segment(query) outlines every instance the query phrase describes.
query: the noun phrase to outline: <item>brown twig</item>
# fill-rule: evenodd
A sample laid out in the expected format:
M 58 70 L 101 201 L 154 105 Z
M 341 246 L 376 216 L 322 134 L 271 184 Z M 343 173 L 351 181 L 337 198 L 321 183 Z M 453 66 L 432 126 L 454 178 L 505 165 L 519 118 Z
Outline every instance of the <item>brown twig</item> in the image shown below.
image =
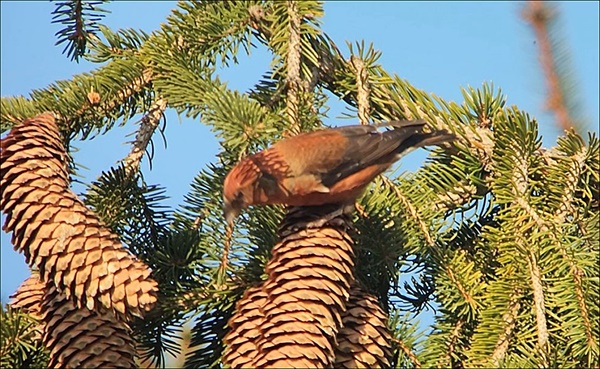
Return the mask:
M 560 77 L 555 64 L 556 57 L 552 48 L 552 44 L 549 29 L 549 25 L 554 15 L 551 9 L 546 6 L 543 1 L 528 1 L 527 6 L 523 9 L 522 16 L 526 21 L 530 23 L 534 31 L 539 47 L 539 56 L 542 69 L 544 74 L 548 89 L 546 106 L 549 110 L 553 111 L 560 127 L 565 130 L 573 128 L 573 120 L 567 107 L 564 92 L 561 86 Z
M 217 275 L 218 277 L 218 284 L 225 284 L 220 281 L 225 281 L 226 273 L 228 265 L 228 257 L 231 244 L 233 236 L 233 225 L 228 224 L 226 227 L 226 232 L 224 244 L 223 253 L 221 259 L 221 261 Z
M 137 133 L 130 152 L 123 160 L 124 167 L 129 175 L 138 171 L 143 155 L 150 140 L 160 121 L 167 106 L 167 100 L 160 98 L 154 102 L 147 114 L 142 117 L 140 126 Z
M 356 56 L 351 56 L 350 60 L 350 64 L 356 75 L 357 95 L 358 117 L 361 124 L 369 124 L 370 110 L 370 96 L 371 90 L 369 82 L 369 74 L 365 67 L 364 62 L 362 59 Z
M 301 78 L 300 74 L 301 62 L 301 35 L 300 30 L 301 22 L 301 18 L 298 12 L 296 1 L 288 1 L 287 4 L 289 19 L 289 47 L 286 61 L 287 67 L 287 114 L 290 126 L 289 131 L 291 135 L 300 134 L 300 126 L 298 121 L 299 105 L 299 97 L 301 86 Z
M 505 357 L 509 347 L 509 344 L 513 336 L 515 327 L 516 327 L 518 315 L 521 305 L 519 298 L 521 292 L 515 289 L 511 295 L 509 302 L 508 309 L 503 315 L 503 320 L 505 324 L 502 333 L 498 339 L 491 360 L 493 366 L 498 367 Z
M 528 266 L 530 274 L 534 305 L 533 308 L 536 318 L 536 322 L 538 342 L 538 348 L 545 354 L 547 352 L 549 336 L 547 318 L 547 314 L 545 304 L 545 293 L 540 269 L 536 254 L 539 251 L 535 245 L 528 247 L 528 241 L 522 233 L 516 234 L 516 242 L 519 247 L 525 250 L 529 248 L 529 253 L 527 257 Z M 535 221 L 539 223 L 543 221 L 534 208 L 532 208 L 525 198 L 527 195 L 530 184 L 527 174 L 529 169 L 528 166 L 527 158 L 516 158 L 513 174 L 513 182 L 514 184 L 513 193 L 516 198 L 515 205 L 519 206 Z M 547 367 L 546 357 L 542 356 L 544 366 Z
M 456 323 L 450 334 L 448 341 L 447 350 L 447 355 L 444 357 L 445 361 L 442 365 L 456 367 L 460 367 L 463 365 L 456 365 L 456 363 L 453 363 L 453 357 L 456 351 L 456 347 L 459 342 L 460 336 L 461 338 L 461 333 L 466 322 L 465 320 L 461 318 Z

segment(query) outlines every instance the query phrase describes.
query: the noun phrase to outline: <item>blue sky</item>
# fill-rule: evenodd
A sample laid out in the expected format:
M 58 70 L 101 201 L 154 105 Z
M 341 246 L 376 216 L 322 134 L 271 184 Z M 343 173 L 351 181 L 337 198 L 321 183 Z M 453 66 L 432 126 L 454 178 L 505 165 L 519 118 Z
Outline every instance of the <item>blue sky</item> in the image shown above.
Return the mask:
M 553 117 L 544 110 L 545 85 L 538 66 L 537 51 L 532 31 L 518 16 L 524 3 L 510 2 L 339 2 L 325 2 L 324 30 L 348 56 L 345 41 L 374 42 L 375 48 L 383 52 L 380 62 L 388 72 L 397 74 L 417 87 L 449 100 L 462 101 L 460 87 L 478 87 L 486 81 L 500 87 L 511 105 L 516 105 L 538 119 L 545 146 L 552 146 L 560 132 L 555 126 Z M 37 1 L 28 2 L 2 1 L 0 5 L 1 21 L 1 96 L 26 95 L 33 89 L 42 88 L 59 79 L 69 79 L 72 75 L 94 69 L 94 64 L 70 62 L 62 53 L 62 46 L 54 46 L 56 33 L 61 26 L 51 24 L 52 3 Z M 167 113 L 167 148 L 159 138 L 155 139 L 155 157 L 151 171 L 147 161 L 142 165 L 147 181 L 165 186 L 170 199 L 167 204 L 175 208 L 181 203 L 192 179 L 217 154 L 218 146 L 208 128 L 199 122 L 179 117 L 172 111 Z M 558 2 L 565 39 L 569 48 L 585 116 L 589 118 L 589 129 L 598 132 L 599 112 L 599 2 Z M 92 140 L 73 144 L 80 150 L 75 154 L 76 161 L 89 169 L 81 172 L 87 183 L 128 154 L 128 135 L 136 129 L 131 123 Z M 111 11 L 102 22 L 113 29 L 129 27 L 151 32 L 157 28 L 175 6 L 175 2 L 130 2 L 120 1 L 104 6 Z M 1 233 L 1 297 L 3 302 L 29 274 L 23 256 L 13 251 L 8 234 Z M 245 91 L 269 68 L 269 55 L 263 50 L 255 50 L 250 58 L 242 57 L 241 63 L 220 74 L 230 87 Z M 332 100 L 327 125 L 347 124 L 338 119 L 344 109 L 340 102 Z M 82 186 L 76 186 L 74 191 L 81 192 Z

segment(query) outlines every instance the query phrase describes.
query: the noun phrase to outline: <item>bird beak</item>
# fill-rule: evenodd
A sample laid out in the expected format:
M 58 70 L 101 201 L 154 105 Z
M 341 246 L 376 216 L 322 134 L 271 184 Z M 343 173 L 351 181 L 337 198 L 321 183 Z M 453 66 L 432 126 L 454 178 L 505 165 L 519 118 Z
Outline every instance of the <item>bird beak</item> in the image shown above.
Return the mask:
M 239 207 L 232 206 L 232 204 L 228 202 L 224 202 L 224 216 L 229 226 L 233 226 L 233 224 L 238 215 L 240 214 L 241 210 Z

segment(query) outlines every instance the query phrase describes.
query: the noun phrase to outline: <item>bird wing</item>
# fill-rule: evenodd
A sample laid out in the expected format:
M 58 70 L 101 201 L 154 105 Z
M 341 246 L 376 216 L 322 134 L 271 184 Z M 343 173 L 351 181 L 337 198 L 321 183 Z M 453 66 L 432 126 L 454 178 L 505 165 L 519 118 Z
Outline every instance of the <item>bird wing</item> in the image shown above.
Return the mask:
M 451 136 L 445 131 L 430 133 L 422 133 L 425 121 L 419 120 L 417 121 L 395 121 L 374 125 L 349 126 L 337 128 L 347 141 L 346 149 L 339 164 L 327 172 L 322 174 L 321 181 L 325 186 L 329 187 L 340 180 L 363 169 L 373 165 L 389 164 L 398 159 L 401 154 L 411 148 L 448 141 Z M 381 131 L 381 127 L 392 127 L 393 129 Z
M 370 166 L 376 165 L 385 167 L 395 161 L 402 152 L 412 147 L 418 147 L 443 141 L 441 131 L 434 133 L 421 133 L 426 121 L 394 121 L 375 125 L 354 125 L 316 131 L 295 136 L 281 141 L 264 151 L 254 155 L 253 160 L 262 173 L 272 178 L 274 182 L 284 185 L 288 191 L 310 184 L 310 188 L 316 188 L 322 184 L 320 192 L 324 192 L 337 182 Z

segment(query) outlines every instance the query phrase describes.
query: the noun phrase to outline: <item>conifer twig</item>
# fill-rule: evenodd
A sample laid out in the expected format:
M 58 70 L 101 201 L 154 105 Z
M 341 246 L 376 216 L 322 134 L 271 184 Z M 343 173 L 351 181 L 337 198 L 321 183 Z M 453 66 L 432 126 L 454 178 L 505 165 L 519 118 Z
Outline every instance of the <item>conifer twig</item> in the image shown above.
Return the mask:
M 534 305 L 534 313 L 536 317 L 538 344 L 540 350 L 545 353 L 548 347 L 548 341 L 549 337 L 546 314 L 544 291 L 539 267 L 536 254 L 539 250 L 535 247 L 527 246 L 528 243 L 523 234 L 516 234 L 516 241 L 518 247 L 524 250 L 530 250 L 527 259 L 530 274 Z M 535 221 L 538 219 L 543 222 L 535 210 L 530 205 L 525 198 L 527 196 L 529 184 L 528 171 L 528 163 L 526 158 L 517 158 L 514 167 L 513 177 L 512 179 L 514 184 L 513 193 L 516 199 L 514 204 L 521 207 Z M 543 358 L 545 367 L 546 367 L 545 354 Z
M 541 273 L 537 260 L 533 250 L 531 250 L 528 259 L 529 268 L 533 290 L 534 312 L 535 312 L 537 328 L 538 346 L 542 353 L 542 367 L 548 367 L 546 355 L 548 348 L 549 335 L 547 326 L 547 322 L 545 308 L 544 294 Z M 525 245 L 520 245 L 520 247 L 525 247 Z
M 131 149 L 130 153 L 122 160 L 127 174 L 130 175 L 138 171 L 140 166 L 141 161 L 146 148 L 150 141 L 153 134 L 156 129 L 167 106 L 167 101 L 162 98 L 158 98 L 150 108 L 147 114 L 142 117 L 141 122 Z
M 587 153 L 587 148 L 584 147 L 572 157 L 571 165 L 566 173 L 566 179 L 564 183 L 564 192 L 561 198 L 560 206 L 554 218 L 554 224 L 561 225 L 565 222 L 565 219 L 576 211 L 573 207 L 573 200 L 574 200 L 578 182 L 579 182 L 588 152 Z
M 405 342 L 397 338 L 392 338 L 392 339 L 398 346 L 401 350 L 408 358 L 415 368 L 417 369 L 422 367 L 420 362 L 417 357 L 411 349 L 407 346 Z
M 435 242 L 425 223 L 420 216 L 416 208 L 409 201 L 400 191 L 397 187 L 390 179 L 385 176 L 381 176 L 383 182 L 387 185 L 393 190 L 397 197 L 406 208 L 409 213 L 412 217 L 417 223 L 424 236 L 425 240 L 429 246 L 434 246 Z
M 509 300 L 508 310 L 503 314 L 504 328 L 496 344 L 491 360 L 493 366 L 497 368 L 505 357 L 515 328 L 516 327 L 518 314 L 521 306 L 518 296 L 520 295 L 519 291 L 513 291 Z
M 466 303 L 472 306 L 476 306 L 476 302 L 474 298 L 470 295 L 463 285 L 458 279 L 449 264 L 444 265 L 444 269 L 449 279 L 454 283 L 461 294 Z
M 552 48 L 552 44 L 549 29 L 549 25 L 554 16 L 553 11 L 546 6 L 543 1 L 534 0 L 536 1 L 528 1 L 526 6 L 523 11 L 522 16 L 526 21 L 530 23 L 534 31 L 539 47 L 539 56 L 542 69 L 545 76 L 548 91 L 547 96 L 546 106 L 549 110 L 553 111 L 560 127 L 565 130 L 571 129 L 574 125 L 567 106 L 563 88 L 562 88 L 559 74 L 555 63 L 556 57 Z
M 590 347 L 597 347 L 597 343 L 594 338 L 592 325 L 590 321 L 589 313 L 584 296 L 582 279 L 581 277 L 584 273 L 579 266 L 577 266 L 561 242 L 553 231 L 550 231 L 551 226 L 523 199 L 519 198 L 518 203 L 534 221 L 541 232 L 547 233 L 550 237 L 553 243 L 558 246 L 561 256 L 568 262 L 570 271 L 575 285 L 575 293 L 585 328 L 586 338 Z M 564 185 L 565 191 L 561 198 L 561 203 L 558 211 L 551 224 L 558 225 L 562 225 L 565 219 L 569 214 L 577 184 L 580 179 L 581 173 L 581 168 L 583 167 L 587 152 L 585 148 L 572 157 L 572 166 L 566 175 L 566 180 Z M 551 160 L 544 151 L 539 154 L 544 156 L 546 160 Z
M 114 109 L 130 97 L 139 92 L 152 81 L 153 73 L 151 69 L 147 68 L 142 71 L 139 76 L 131 80 L 130 83 L 126 85 L 113 95 L 111 99 L 100 104 L 101 100 L 104 96 L 102 96 L 96 91 L 87 92 L 87 98 L 80 108 L 71 115 L 67 116 L 61 114 L 57 111 L 50 111 L 55 118 L 55 119 L 67 123 L 81 118 L 92 108 L 102 112 L 108 112 Z M 17 123 L 22 119 L 16 118 L 17 120 L 13 123 Z M 60 100 L 60 96 L 55 97 Z
M 301 35 L 300 30 L 301 22 L 301 18 L 298 13 L 297 2 L 290 0 L 287 5 L 289 20 L 289 47 L 286 61 L 287 67 L 287 88 L 286 111 L 290 126 L 289 130 L 292 135 L 300 133 L 300 128 L 298 120 L 299 106 L 299 94 L 301 86 L 300 67 L 301 69 Z
M 452 362 L 452 357 L 456 350 L 457 343 L 461 336 L 461 332 L 465 324 L 465 320 L 461 318 L 456 323 L 450 334 L 449 341 L 447 348 L 446 362 L 444 364 L 445 366 L 458 367 L 462 367 L 462 365 L 458 365 Z
M 228 257 L 231 244 L 233 236 L 233 225 L 227 223 L 226 229 L 226 233 L 224 242 L 223 253 L 221 258 L 221 262 L 218 271 L 217 276 L 219 284 L 224 284 L 227 269 L 228 265 Z
M 356 74 L 357 94 L 358 117 L 361 124 L 368 124 L 370 115 L 370 96 L 371 90 L 368 78 L 369 78 L 368 72 L 365 67 L 364 62 L 362 59 L 356 56 L 351 56 L 350 63 Z

